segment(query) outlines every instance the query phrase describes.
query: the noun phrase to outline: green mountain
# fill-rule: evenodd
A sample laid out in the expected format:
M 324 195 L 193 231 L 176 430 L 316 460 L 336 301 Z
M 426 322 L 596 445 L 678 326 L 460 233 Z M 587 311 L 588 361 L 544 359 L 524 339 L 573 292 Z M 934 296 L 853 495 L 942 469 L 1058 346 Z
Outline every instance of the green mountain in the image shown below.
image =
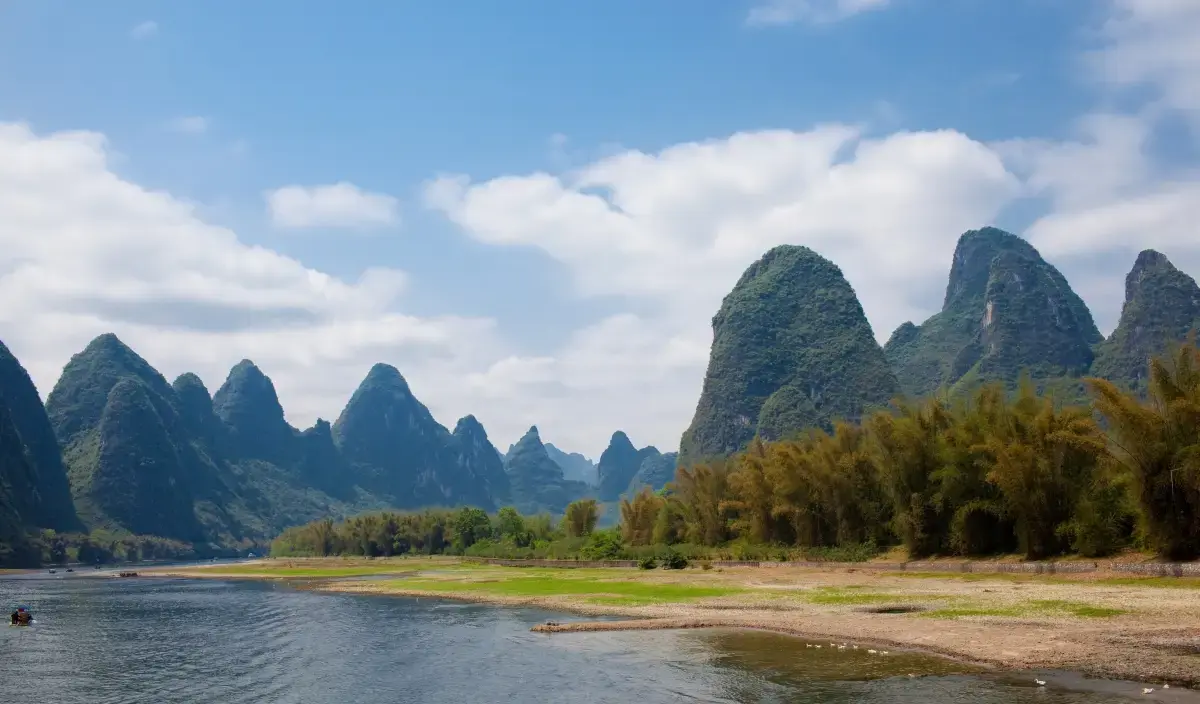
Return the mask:
M 599 482 L 598 487 L 599 499 L 606 502 L 618 500 L 642 464 L 643 456 L 623 431 L 616 431 L 611 437 L 610 442 L 601 456 L 597 465 Z
M 906 322 L 893 333 L 884 350 L 904 393 L 911 397 L 926 396 L 940 389 L 964 389 L 979 383 L 998 381 L 1013 386 L 1024 370 L 1036 381 L 1077 378 L 1086 373 L 1093 359 L 1092 347 L 1102 339 L 1085 304 L 1072 290 L 1063 275 L 1022 238 L 992 227 L 966 232 L 958 240 L 942 310 L 918 326 Z
M 426 407 L 416 399 L 400 372 L 390 365 L 376 364 L 368 373 L 333 426 L 334 436 L 354 480 L 367 491 L 386 499 L 393 507 L 408 508 L 470 504 L 492 507 L 492 503 L 480 474 L 488 471 L 474 465 L 475 452 L 462 448 L 452 434 L 436 421 Z
M 709 364 L 695 416 L 681 439 L 680 460 L 687 463 L 735 452 L 745 447 L 757 433 L 767 439 L 783 437 L 810 427 L 830 427 L 835 419 L 856 419 L 869 408 L 887 404 L 899 388 L 851 286 L 837 266 L 805 247 L 784 245 L 772 249 L 745 271 L 713 319 L 714 338 Z
M 569 503 L 587 494 L 590 488 L 582 482 L 571 481 L 564 478 L 562 468 L 550 458 L 540 438 L 537 427 L 533 426 L 512 448 L 507 456 L 504 467 L 510 483 L 512 505 L 526 515 L 545 511 L 560 515 Z
M 596 464 L 580 453 L 569 453 L 562 450 L 551 443 L 545 443 L 544 446 L 549 456 L 562 468 L 565 479 L 582 482 L 591 485 L 598 485 L 598 473 Z
M 124 378 L 117 382 L 109 394 L 97 428 L 98 445 L 93 469 L 80 484 L 77 495 L 91 507 L 96 519 L 125 528 L 134 534 L 155 535 L 186 541 L 200 541 L 206 538 L 195 514 L 190 482 L 176 444 L 144 385 L 136 379 Z
M 212 407 L 215 414 L 225 425 L 231 454 L 240 458 L 264 460 L 282 466 L 295 462 L 298 446 L 296 439 L 297 432 L 285 421 L 284 412 L 271 381 L 251 360 L 243 360 L 232 368 L 225 382 L 212 398 Z
M 463 473 L 463 479 L 471 486 L 475 496 L 473 501 L 467 502 L 480 506 L 502 506 L 507 504 L 511 497 L 511 488 L 509 478 L 504 468 L 504 463 L 495 447 L 490 441 L 484 428 L 472 414 L 458 420 L 452 434 L 458 455 L 457 463 Z
M 29 525 L 63 531 L 76 531 L 82 527 L 74 509 L 66 472 L 53 428 L 35 386 L 24 368 L 4 344 L 0 341 L 0 403 L 6 406 L 21 448 L 27 453 L 29 465 L 29 485 L 27 503 L 22 512 L 22 519 Z
M 630 482 L 625 492 L 629 496 L 636 495 L 643 487 L 648 486 L 654 491 L 659 491 L 674 479 L 678 462 L 678 452 L 662 453 L 651 445 L 642 451 L 643 459 L 637 472 Z
M 1179 342 L 1200 327 L 1200 288 L 1194 279 L 1176 268 L 1164 255 L 1151 249 L 1140 253 L 1125 282 L 1125 299 L 1119 323 L 1109 338 L 1098 345 L 1091 373 L 1134 389 L 1141 389 L 1145 386 L 1150 358 L 1164 352 L 1170 344 Z

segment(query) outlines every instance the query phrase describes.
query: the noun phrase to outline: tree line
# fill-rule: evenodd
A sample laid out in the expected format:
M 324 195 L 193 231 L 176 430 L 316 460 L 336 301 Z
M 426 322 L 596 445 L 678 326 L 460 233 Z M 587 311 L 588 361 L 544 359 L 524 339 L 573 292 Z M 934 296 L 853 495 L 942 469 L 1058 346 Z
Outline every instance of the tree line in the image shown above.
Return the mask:
M 647 558 L 669 552 L 690 556 L 747 559 L 865 559 L 887 546 L 900 545 L 914 558 L 942 555 L 974 556 L 1018 552 L 1033 560 L 1071 553 L 1097 558 L 1128 547 L 1151 551 L 1171 560 L 1200 557 L 1200 351 L 1194 339 L 1150 363 L 1146 395 L 1134 395 L 1103 379 L 1083 379 L 1089 401 L 1083 405 L 1062 405 L 1049 395 L 1039 395 L 1027 379 L 1013 395 L 999 385 L 983 386 L 965 398 L 942 397 L 894 403 L 894 408 L 868 415 L 860 423 L 838 422 L 830 432 L 815 430 L 778 442 L 753 441 L 743 453 L 678 469 L 674 481 L 658 493 L 647 488 L 621 501 L 618 527 L 596 531 L 599 506 L 591 499 L 572 503 L 558 523 L 548 515 L 523 516 L 510 507 L 490 516 L 478 508 L 371 514 L 336 523 L 328 519 L 285 531 L 272 545 L 272 555 L 448 553 L 502 557 Z

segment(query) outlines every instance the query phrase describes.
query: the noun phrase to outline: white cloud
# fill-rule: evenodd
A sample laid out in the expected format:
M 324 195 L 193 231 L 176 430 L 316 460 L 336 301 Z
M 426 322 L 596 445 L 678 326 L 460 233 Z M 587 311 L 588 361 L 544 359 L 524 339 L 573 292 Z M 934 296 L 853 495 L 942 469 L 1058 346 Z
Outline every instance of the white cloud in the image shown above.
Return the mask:
M 169 130 L 185 134 L 203 134 L 208 130 L 210 123 L 208 118 L 201 116 L 183 116 L 170 120 L 167 126 Z
M 476 411 L 485 423 L 498 416 L 472 406 L 465 376 L 511 354 L 488 319 L 449 316 L 420 318 L 398 310 L 406 277 L 399 270 L 373 269 L 350 281 L 331 276 L 276 252 L 242 242 L 234 232 L 202 221 L 192 207 L 168 194 L 145 189 L 120 177 L 109 167 L 106 140 L 94 132 L 72 132 L 38 135 L 25 125 L 0 123 L 0 248 L 6 253 L 0 271 L 0 337 L 26 365 L 43 395 L 49 392 L 67 360 L 97 334 L 115 332 L 169 378 L 186 371 L 197 372 L 214 392 L 231 366 L 245 356 L 255 360 L 275 382 L 290 421 L 303 427 L 319 416 L 334 418 L 374 362 L 394 363 L 443 422 L 452 424 L 459 415 Z
M 144 21 L 131 28 L 130 33 L 131 37 L 139 40 L 149 38 L 156 35 L 159 29 L 158 24 L 154 21 Z
M 764 0 L 750 9 L 746 20 L 749 25 L 756 26 L 779 25 L 803 22 L 820 24 L 839 21 L 866 12 L 886 8 L 892 0 Z
M 335 227 L 348 228 L 362 228 L 394 225 L 399 223 L 399 207 L 397 199 L 385 194 L 368 192 L 351 183 L 341 182 L 335 184 L 306 187 L 297 185 L 291 185 L 264 193 L 272 223 L 279 227 L 288 228 Z
M 1093 55 L 1094 67 L 1101 82 L 1116 87 L 1151 86 L 1165 108 L 1185 111 L 1200 121 L 1200 3 L 1193 0 L 1111 0 L 1111 14 L 1103 29 L 1104 47 Z

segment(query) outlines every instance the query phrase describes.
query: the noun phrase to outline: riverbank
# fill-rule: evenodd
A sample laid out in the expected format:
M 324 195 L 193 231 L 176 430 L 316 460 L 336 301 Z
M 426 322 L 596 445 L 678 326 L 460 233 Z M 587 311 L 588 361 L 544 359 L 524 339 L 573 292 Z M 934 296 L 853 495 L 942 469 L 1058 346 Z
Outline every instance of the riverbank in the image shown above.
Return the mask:
M 1004 669 L 1065 669 L 1096 676 L 1200 687 L 1200 579 L 1133 577 L 1115 571 L 1052 575 L 904 572 L 850 568 L 752 567 L 647 571 L 623 568 L 521 568 L 466 563 L 449 558 L 409 560 L 268 560 L 238 565 L 151 570 L 142 574 L 163 576 L 290 580 L 303 589 L 332 592 L 445 598 L 503 605 L 530 606 L 596 617 L 623 617 L 622 621 L 577 622 L 538 627 L 547 632 L 590 630 L 726 627 L 759 629 L 875 649 L 914 649 Z

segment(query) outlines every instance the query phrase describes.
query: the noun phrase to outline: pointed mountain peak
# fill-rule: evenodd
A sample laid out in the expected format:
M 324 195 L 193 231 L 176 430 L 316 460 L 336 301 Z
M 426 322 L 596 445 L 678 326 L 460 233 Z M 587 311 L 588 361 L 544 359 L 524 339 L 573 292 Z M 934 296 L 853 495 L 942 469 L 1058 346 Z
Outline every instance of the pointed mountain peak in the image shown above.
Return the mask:
M 1146 282 L 1153 279 L 1157 281 L 1160 277 L 1180 279 L 1181 282 L 1190 278 L 1174 266 L 1172 262 L 1163 254 L 1154 250 L 1148 249 L 1140 252 L 1131 271 L 1126 275 L 1125 298 L 1126 303 L 1134 299 L 1146 286 Z
M 164 420 L 171 415 L 164 406 L 171 404 L 175 394 L 165 378 L 145 360 L 110 332 L 96 338 L 82 351 L 69 360 L 58 381 L 46 400 L 46 409 L 59 441 L 64 446 L 69 445 L 81 431 L 95 427 L 110 391 L 121 379 L 130 378 L 138 380 L 151 392 Z
M 1149 360 L 1167 351 L 1171 344 L 1185 340 L 1191 332 L 1200 328 L 1200 287 L 1192 277 L 1177 268 L 1161 253 L 1147 249 L 1138 255 L 1136 262 L 1126 278 L 1125 300 L 1118 324 L 1112 335 L 1099 346 L 1092 374 L 1140 390 L 1147 380 Z
M 985 227 L 966 232 L 960 236 L 955 249 L 943 310 L 962 305 L 979 304 L 986 291 L 993 261 L 1002 253 L 1009 252 L 1040 261 L 1041 257 L 1034 247 L 1021 237 L 994 227 Z
M 400 384 L 407 388 L 407 382 L 403 376 L 397 368 L 391 365 L 383 363 L 376 363 L 371 367 L 364 381 L 371 381 L 377 383 L 381 383 Z
M 1135 262 L 1133 270 L 1136 271 L 1154 268 L 1161 268 L 1176 269 L 1165 255 L 1153 249 L 1147 249 L 1140 252 Z
M 463 417 L 458 420 L 454 429 L 453 434 L 460 437 L 481 437 L 486 439 L 487 435 L 483 425 L 471 414 Z
M 610 439 L 608 448 L 618 448 L 623 449 L 627 448 L 636 451 L 636 448 L 631 441 L 625 432 L 619 430 L 614 432 Z
M 213 411 L 233 432 L 237 451 L 244 456 L 275 461 L 287 456 L 289 441 L 295 434 L 286 422 L 283 410 L 272 382 L 258 367 L 248 360 L 243 360 L 232 368 L 225 382 L 213 397 Z
M 126 345 L 113 333 L 104 333 L 93 339 L 84 349 L 83 353 L 94 353 L 102 351 L 109 351 L 132 352 L 131 348 Z
M 176 378 L 172 385 L 177 394 L 183 397 L 188 396 L 197 397 L 202 396 L 211 402 L 211 395 L 202 380 L 194 373 L 187 372 Z

